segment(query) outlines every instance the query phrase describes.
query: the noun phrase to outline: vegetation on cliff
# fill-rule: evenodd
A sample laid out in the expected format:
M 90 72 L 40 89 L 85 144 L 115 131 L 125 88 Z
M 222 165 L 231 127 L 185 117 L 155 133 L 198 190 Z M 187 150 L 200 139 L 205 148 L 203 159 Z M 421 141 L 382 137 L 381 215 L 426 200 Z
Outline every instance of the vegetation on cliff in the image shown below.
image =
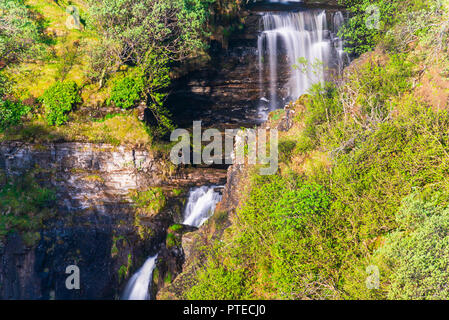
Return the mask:
M 173 63 L 204 55 L 208 46 L 210 13 L 222 8 L 223 1 L 207 0 L 174 0 L 102 1 L 5 0 L 0 3 L 0 118 L 0 140 L 23 139 L 32 140 L 44 137 L 52 142 L 54 136 L 67 141 L 92 141 L 89 136 L 95 136 L 94 141 L 101 140 L 101 135 L 89 133 L 79 135 L 79 130 L 67 129 L 63 127 L 83 127 L 82 131 L 86 131 L 100 120 L 110 115 L 122 114 L 121 120 L 135 123 L 144 119 L 144 108 L 149 110 L 153 118 L 141 125 L 148 129 L 139 131 L 136 141 L 121 141 L 121 136 L 137 136 L 129 126 L 129 133 L 119 134 L 114 138 L 124 144 L 140 144 L 141 140 L 151 141 L 153 136 L 163 135 L 174 127 L 165 103 L 166 92 L 172 76 L 171 69 Z M 111 127 L 111 131 L 122 131 L 122 127 Z M 139 112 L 133 112 L 139 106 Z
M 54 206 L 55 196 L 54 191 L 42 187 L 38 184 L 38 180 L 32 172 L 24 176 L 12 179 L 6 179 L 3 175 L 0 185 L 0 245 L 6 240 L 6 236 L 12 233 L 17 233 L 21 234 L 23 240 L 26 245 L 31 246 L 38 242 L 40 238 L 39 231 L 42 227 L 45 220 L 51 217 L 55 214 L 55 210 Z
M 271 177 L 258 176 L 257 170 L 248 169 L 247 176 L 240 185 L 242 193 L 239 207 L 231 216 L 232 224 L 209 250 L 204 265 L 200 266 L 193 286 L 185 289 L 185 296 L 194 299 L 403 299 L 422 299 L 449 298 L 446 288 L 448 273 L 446 252 L 447 232 L 449 149 L 449 117 L 447 111 L 449 80 L 447 76 L 447 37 L 449 6 L 447 2 L 433 1 L 395 1 L 383 0 L 373 2 L 389 12 L 381 28 L 372 32 L 362 23 L 366 17 L 362 11 L 355 11 L 345 31 L 347 38 L 357 38 L 364 44 L 354 43 L 357 53 L 366 52 L 350 66 L 336 84 L 317 85 L 305 96 L 288 107 L 295 112 L 293 128 L 280 134 L 280 166 L 278 175 Z M 277 112 L 271 116 L 269 127 L 276 127 L 287 115 Z M 352 1 L 353 8 L 366 8 L 368 1 Z M 371 32 L 365 38 L 357 36 Z

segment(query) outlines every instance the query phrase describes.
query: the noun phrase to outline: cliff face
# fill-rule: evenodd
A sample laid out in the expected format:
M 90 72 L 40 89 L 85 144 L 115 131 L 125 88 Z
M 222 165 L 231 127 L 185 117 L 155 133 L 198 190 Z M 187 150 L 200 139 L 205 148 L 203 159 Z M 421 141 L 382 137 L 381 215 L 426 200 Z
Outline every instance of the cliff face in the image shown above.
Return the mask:
M 110 299 L 118 297 L 124 284 L 135 269 L 139 267 L 148 255 L 157 251 L 164 240 L 167 226 L 175 220 L 181 220 L 182 202 L 175 198 L 169 201 L 171 206 L 156 216 L 146 220 L 142 223 L 151 230 L 150 236 L 143 238 L 139 236 L 135 223 L 136 212 L 133 201 L 128 196 L 130 191 L 161 185 L 164 179 L 164 159 L 145 150 L 129 149 L 122 147 L 76 143 L 67 143 L 43 145 L 35 145 L 11 142 L 0 144 L 0 168 L 8 177 L 19 176 L 31 171 L 38 177 L 41 184 L 56 191 L 58 212 L 55 218 L 45 222 L 45 226 L 40 232 L 40 240 L 35 246 L 27 247 L 18 233 L 10 234 L 4 244 L 0 246 L 0 299 Z M 69 265 L 77 265 L 80 270 L 81 286 L 79 290 L 68 290 L 65 285 L 65 281 L 69 274 L 64 273 Z
M 165 286 L 158 291 L 157 296 L 157 300 L 167 300 L 188 299 L 185 292 L 194 285 L 194 281 L 197 270 L 201 269 L 206 261 L 207 250 L 213 246 L 214 241 L 221 239 L 226 228 L 230 226 L 237 207 L 242 199 L 240 199 L 241 194 L 240 190 L 244 184 L 243 180 L 245 179 L 247 172 L 246 166 L 235 164 L 228 168 L 227 175 L 227 181 L 222 196 L 222 201 L 217 204 L 214 215 L 199 229 L 192 232 L 187 232 L 182 235 L 180 247 L 184 255 L 182 263 L 179 267 L 179 272 L 171 283 Z

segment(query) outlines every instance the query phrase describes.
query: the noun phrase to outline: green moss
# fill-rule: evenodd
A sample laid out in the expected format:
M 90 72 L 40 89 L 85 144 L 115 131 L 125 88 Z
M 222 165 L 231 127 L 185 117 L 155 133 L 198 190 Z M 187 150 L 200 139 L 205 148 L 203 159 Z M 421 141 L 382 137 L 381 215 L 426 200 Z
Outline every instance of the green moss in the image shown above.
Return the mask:
M 166 285 L 171 283 L 172 281 L 172 275 L 170 271 L 168 271 L 165 276 L 164 281 L 164 282 Z
M 3 215 L 0 215 L 0 241 L 4 241 L 5 237 L 10 233 L 17 232 L 21 234 L 26 244 L 31 246 L 37 242 L 40 238 L 38 231 L 42 228 L 46 220 L 55 214 L 54 206 L 55 198 L 55 193 L 51 190 L 40 186 L 32 174 L 28 174 L 13 180 L 9 180 L 0 188 L 0 211 Z
M 72 118 L 68 124 L 58 127 L 49 126 L 46 122 L 38 117 L 24 123 L 19 127 L 13 127 L 0 134 L 0 141 L 14 141 L 18 140 L 36 143 L 46 143 L 66 141 L 69 142 L 80 142 L 105 143 L 115 145 L 125 145 L 143 147 L 152 145 L 152 138 L 148 133 L 144 124 L 133 114 L 124 114 L 98 122 L 93 121 L 84 117 Z
M 119 283 L 120 283 L 129 277 L 130 269 L 132 265 L 132 256 L 130 252 L 128 255 L 127 265 L 123 265 L 119 268 L 118 273 Z
M 162 189 L 162 188 L 158 187 L 154 187 L 148 189 L 144 191 L 135 191 L 131 192 L 131 198 L 134 202 L 134 204 L 137 209 L 138 214 L 144 216 L 154 216 L 158 214 L 165 206 L 167 201 Z
M 166 242 L 166 246 L 167 248 L 171 248 L 177 245 L 177 237 L 172 233 L 168 233 L 167 235 Z
M 111 251 L 111 257 L 114 258 L 119 252 L 119 250 L 117 244 L 118 241 L 124 241 L 125 239 L 125 237 L 123 236 L 118 236 L 120 237 L 114 236 L 113 237 Z
M 183 226 L 179 224 L 175 224 L 169 227 L 169 231 L 177 232 L 178 231 L 183 229 Z

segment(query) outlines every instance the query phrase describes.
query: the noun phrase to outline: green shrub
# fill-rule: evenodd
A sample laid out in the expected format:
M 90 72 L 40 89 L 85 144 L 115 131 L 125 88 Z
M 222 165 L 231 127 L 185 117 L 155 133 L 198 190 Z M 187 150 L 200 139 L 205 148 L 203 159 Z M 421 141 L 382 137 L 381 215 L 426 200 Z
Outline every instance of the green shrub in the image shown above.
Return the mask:
M 68 81 L 64 82 L 60 82 L 56 83 L 46 90 L 41 98 L 44 109 L 45 109 L 46 119 L 49 125 L 54 125 L 59 126 L 68 121 L 68 115 L 77 104 L 81 103 L 81 98 L 77 84 L 73 81 Z
M 32 14 L 23 0 L 2 0 L 0 3 L 0 10 L 1 14 L 0 19 L 0 61 L 10 62 L 14 62 L 24 57 L 29 57 L 33 53 L 35 53 L 36 43 L 41 40 L 40 30 L 38 25 L 33 18 Z
M 389 283 L 387 298 L 392 299 L 442 299 L 447 300 L 449 296 L 449 289 L 447 285 L 449 281 L 449 208 L 440 206 L 435 198 L 423 199 L 419 194 L 415 193 L 405 198 L 397 215 L 397 221 L 400 229 L 388 236 L 385 245 L 378 250 L 375 255 L 376 260 L 380 260 L 387 269 L 383 270 L 384 278 L 379 280 Z
M 217 241 L 208 254 L 207 268 L 199 272 L 196 285 L 189 290 L 188 296 L 193 299 L 234 299 L 273 298 L 290 299 L 310 297 L 316 294 L 331 295 L 324 286 L 308 284 L 307 280 L 326 282 L 327 271 L 321 267 L 326 260 L 331 267 L 331 252 L 328 244 L 321 241 L 321 234 L 326 228 L 327 211 L 330 204 L 330 197 L 322 187 L 299 180 L 286 179 L 280 176 L 263 176 L 253 175 L 250 179 L 250 186 L 243 196 L 245 201 L 237 213 L 238 220 L 228 230 L 232 237 L 224 243 Z
M 321 215 L 327 212 L 331 201 L 329 196 L 325 190 L 321 186 L 312 184 L 305 184 L 291 190 L 285 190 L 281 198 L 277 201 L 276 206 L 272 215 L 274 219 L 274 223 L 280 231 L 286 234 L 302 231 L 307 226 L 322 221 Z
M 138 101 L 142 100 L 145 87 L 145 82 L 142 74 L 138 73 L 133 73 L 115 81 L 112 88 L 109 100 L 109 104 L 111 102 L 116 106 L 123 109 L 129 109 L 135 106 Z
M 26 115 L 31 111 L 30 107 L 26 106 L 19 102 L 13 102 L 8 100 L 4 101 L 0 100 L 0 132 L 4 131 L 10 127 L 15 126 L 20 124 L 22 120 L 22 117 Z

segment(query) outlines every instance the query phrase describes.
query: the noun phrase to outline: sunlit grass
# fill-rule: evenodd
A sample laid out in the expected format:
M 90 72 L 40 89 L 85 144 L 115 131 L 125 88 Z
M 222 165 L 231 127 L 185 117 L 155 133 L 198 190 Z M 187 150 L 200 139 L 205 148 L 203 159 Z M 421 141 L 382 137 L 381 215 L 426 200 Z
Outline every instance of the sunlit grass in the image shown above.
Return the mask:
M 79 142 L 106 143 L 114 145 L 127 145 L 141 147 L 151 146 L 152 140 L 146 129 L 144 124 L 134 115 L 120 115 L 101 121 L 94 122 L 81 118 L 72 121 L 65 125 L 59 127 L 53 126 L 49 126 L 43 118 L 38 118 L 25 122 L 22 126 L 11 128 L 4 133 L 0 134 L 0 141 L 24 141 L 36 143 L 67 142 Z
M 90 67 L 87 52 L 89 47 L 93 46 L 98 38 L 97 34 L 83 25 L 81 30 L 71 29 L 67 29 L 66 22 L 69 16 L 66 9 L 69 4 L 67 1 L 59 1 L 59 6 L 52 0 L 28 0 L 27 3 L 31 11 L 35 13 L 44 29 L 44 34 L 50 39 L 49 43 L 44 43 L 42 56 L 16 64 L 11 65 L 6 68 L 5 72 L 9 78 L 13 80 L 15 84 L 15 95 L 21 99 L 25 99 L 31 96 L 38 97 L 42 95 L 45 90 L 57 81 L 68 80 L 72 80 L 81 85 L 87 82 L 87 74 Z M 75 5 L 79 9 L 82 22 L 87 18 L 86 13 L 86 6 L 84 2 L 79 0 L 71 1 L 71 5 Z M 67 57 L 69 52 L 73 53 L 74 61 L 67 61 Z

